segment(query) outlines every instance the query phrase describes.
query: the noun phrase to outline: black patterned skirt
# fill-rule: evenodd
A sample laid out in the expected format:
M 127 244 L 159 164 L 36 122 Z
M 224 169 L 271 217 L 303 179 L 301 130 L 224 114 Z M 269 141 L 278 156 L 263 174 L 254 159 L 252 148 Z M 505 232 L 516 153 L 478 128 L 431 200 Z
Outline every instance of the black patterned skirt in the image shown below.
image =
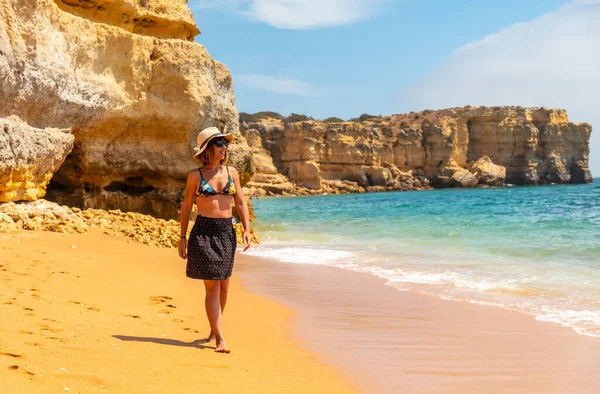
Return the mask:
M 224 280 L 230 277 L 233 269 L 236 246 L 237 246 L 235 229 L 234 231 L 232 218 L 211 218 L 198 216 L 190 233 L 187 251 L 188 256 L 186 270 L 186 276 L 193 279 L 214 280 Z

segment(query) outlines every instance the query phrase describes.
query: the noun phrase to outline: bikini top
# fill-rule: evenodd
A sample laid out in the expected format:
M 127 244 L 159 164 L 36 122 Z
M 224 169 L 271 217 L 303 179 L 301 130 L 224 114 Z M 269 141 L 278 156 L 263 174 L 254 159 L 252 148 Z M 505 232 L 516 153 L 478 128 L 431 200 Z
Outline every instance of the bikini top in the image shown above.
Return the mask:
M 236 188 L 227 166 L 228 181 L 221 192 L 216 191 L 204 178 L 202 172 L 200 168 L 198 168 L 201 176 L 201 179 L 198 191 L 197 190 L 196 196 L 201 197 L 209 197 L 213 196 L 218 195 L 232 196 L 236 194 Z

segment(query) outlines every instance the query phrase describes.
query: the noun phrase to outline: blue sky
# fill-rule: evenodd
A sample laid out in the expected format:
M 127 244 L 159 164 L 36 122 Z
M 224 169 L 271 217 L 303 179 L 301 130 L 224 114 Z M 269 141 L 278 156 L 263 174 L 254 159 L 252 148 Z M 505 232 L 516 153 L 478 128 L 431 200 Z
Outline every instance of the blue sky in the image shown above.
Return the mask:
M 590 165 L 595 176 L 600 176 L 600 53 L 600 0 L 246 0 L 188 0 L 202 34 L 195 40 L 206 46 L 213 57 L 228 66 L 232 73 L 238 110 L 242 112 L 275 111 L 285 115 L 295 112 L 321 119 L 332 116 L 348 119 L 365 113 L 386 115 L 405 112 L 468 105 L 511 105 L 556 107 L 567 109 L 572 121 L 590 123 L 599 129 L 592 133 Z

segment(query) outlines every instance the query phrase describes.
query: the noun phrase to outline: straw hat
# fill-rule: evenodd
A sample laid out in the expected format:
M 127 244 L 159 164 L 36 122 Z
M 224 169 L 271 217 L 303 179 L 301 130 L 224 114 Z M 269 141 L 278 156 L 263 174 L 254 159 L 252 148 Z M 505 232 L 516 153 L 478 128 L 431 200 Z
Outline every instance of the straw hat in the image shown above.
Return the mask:
M 208 127 L 203 130 L 198 134 L 197 141 L 197 146 L 195 147 L 196 153 L 193 158 L 198 158 L 199 155 L 205 150 L 209 143 L 212 139 L 221 137 L 225 139 L 229 144 L 233 138 L 233 136 L 231 133 L 223 134 L 218 128 L 214 127 Z

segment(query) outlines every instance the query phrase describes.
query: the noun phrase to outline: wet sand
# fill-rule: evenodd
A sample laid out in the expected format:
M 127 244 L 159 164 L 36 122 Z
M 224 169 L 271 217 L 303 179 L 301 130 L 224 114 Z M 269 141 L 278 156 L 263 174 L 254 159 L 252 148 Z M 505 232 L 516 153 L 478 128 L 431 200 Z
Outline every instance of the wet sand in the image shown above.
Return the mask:
M 328 364 L 339 367 L 348 379 L 359 385 L 365 393 L 600 393 L 600 338 L 585 337 L 555 323 L 536 321 L 534 317 L 489 306 L 447 300 L 395 290 L 379 279 L 372 276 L 331 267 L 282 263 L 261 259 L 245 257 L 240 259 L 236 273 L 251 291 L 274 299 L 295 309 L 294 333 L 307 349 L 326 353 Z
M 204 291 L 202 282 L 185 278 L 185 262 L 177 257 L 175 249 L 163 249 L 127 242 L 124 238 L 91 233 L 72 235 L 27 231 L 17 235 L 0 234 L 0 393 L 45 393 L 49 392 L 112 393 L 311 392 L 335 393 L 357 391 L 335 369 L 322 363 L 318 352 L 303 350 L 293 338 L 291 330 L 292 311 L 270 300 L 247 292 L 234 277 L 224 318 L 225 339 L 233 352 L 229 355 L 214 353 L 214 344 L 202 341 L 209 331 L 204 311 Z

